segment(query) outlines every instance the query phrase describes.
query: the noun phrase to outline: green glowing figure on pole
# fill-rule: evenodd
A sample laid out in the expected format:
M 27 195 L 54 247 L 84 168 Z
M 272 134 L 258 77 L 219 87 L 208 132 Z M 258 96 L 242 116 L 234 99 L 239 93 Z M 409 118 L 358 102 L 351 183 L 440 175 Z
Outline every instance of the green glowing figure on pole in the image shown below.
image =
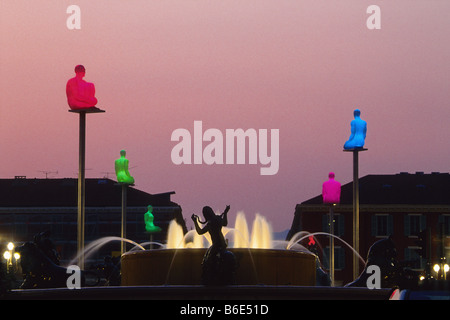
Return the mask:
M 145 228 L 148 233 L 153 233 L 160 232 L 161 230 L 161 228 L 157 226 L 154 225 L 154 217 L 152 213 L 153 212 L 153 208 L 150 204 L 148 207 L 148 211 L 144 214 Z
M 118 182 L 121 183 L 126 184 L 130 184 L 128 185 L 134 184 L 135 180 L 134 179 L 130 174 L 128 170 L 129 166 L 129 160 L 125 158 L 126 154 L 126 150 L 121 150 L 120 153 L 120 158 L 116 160 L 115 161 L 115 170 Z

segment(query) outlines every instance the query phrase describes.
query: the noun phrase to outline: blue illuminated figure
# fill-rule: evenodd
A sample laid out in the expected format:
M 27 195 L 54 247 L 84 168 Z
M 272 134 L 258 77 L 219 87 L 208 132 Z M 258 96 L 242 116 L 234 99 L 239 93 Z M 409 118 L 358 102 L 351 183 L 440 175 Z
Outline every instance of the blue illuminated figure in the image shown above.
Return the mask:
M 360 117 L 360 113 L 361 113 L 359 109 L 355 109 L 357 110 L 354 110 L 354 120 L 351 121 L 351 134 L 349 139 L 344 145 L 344 149 L 348 150 L 351 149 L 363 148 L 364 146 L 366 136 L 367 128 L 367 122 L 361 119 Z

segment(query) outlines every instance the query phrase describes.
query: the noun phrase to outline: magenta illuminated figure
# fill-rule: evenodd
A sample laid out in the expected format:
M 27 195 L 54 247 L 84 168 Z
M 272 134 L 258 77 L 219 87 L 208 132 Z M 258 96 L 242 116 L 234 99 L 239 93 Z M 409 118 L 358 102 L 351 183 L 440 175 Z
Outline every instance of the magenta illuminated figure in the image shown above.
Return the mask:
M 339 182 L 334 179 L 336 175 L 332 172 L 330 172 L 329 175 L 329 180 L 324 182 L 323 185 L 322 190 L 323 202 L 326 204 L 340 204 L 341 185 Z
M 68 102 L 70 108 L 75 110 L 84 109 L 88 108 L 95 107 L 98 101 L 95 96 L 95 87 L 93 83 L 86 82 L 83 78 L 85 77 L 85 67 L 81 65 L 76 65 L 75 70 L 76 76 L 68 80 L 66 87 L 66 91 Z
M 354 120 L 351 121 L 351 134 L 349 139 L 344 145 L 344 149 L 346 150 L 362 148 L 364 147 L 367 129 L 367 125 L 366 121 L 362 120 L 360 117 L 360 109 L 356 109 L 354 112 Z

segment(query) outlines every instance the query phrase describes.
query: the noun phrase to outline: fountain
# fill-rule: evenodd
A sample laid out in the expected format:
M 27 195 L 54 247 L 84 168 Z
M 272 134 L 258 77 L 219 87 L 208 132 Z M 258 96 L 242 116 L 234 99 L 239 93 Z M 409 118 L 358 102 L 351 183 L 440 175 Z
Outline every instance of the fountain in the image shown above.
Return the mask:
M 235 256 L 238 264 L 235 279 L 237 285 L 253 285 L 262 284 L 267 285 L 314 286 L 316 275 L 316 261 L 317 257 L 299 245 L 291 245 L 287 251 L 287 241 L 283 246 L 272 240 L 270 225 L 264 217 L 256 214 L 250 234 L 244 213 L 238 212 L 234 228 L 223 228 L 223 234 L 228 243 L 228 248 Z M 184 235 L 181 228 L 173 220 L 169 227 L 167 246 L 163 249 L 128 252 L 123 255 L 121 264 L 122 276 L 122 286 L 157 285 L 201 285 L 202 261 L 205 253 L 211 242 L 208 233 L 199 236 L 194 229 Z

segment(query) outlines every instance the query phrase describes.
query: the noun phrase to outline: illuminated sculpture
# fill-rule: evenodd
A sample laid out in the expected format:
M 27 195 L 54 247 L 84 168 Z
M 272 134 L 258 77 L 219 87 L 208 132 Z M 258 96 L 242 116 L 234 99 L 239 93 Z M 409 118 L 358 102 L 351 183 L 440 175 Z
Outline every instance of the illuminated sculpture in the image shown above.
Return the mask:
M 358 109 L 354 110 L 354 120 L 351 121 L 351 134 L 349 139 L 344 145 L 344 149 L 346 150 L 359 148 L 363 148 L 364 146 L 366 135 L 367 129 L 367 125 L 366 121 L 362 120 L 360 117 L 360 111 L 361 110 Z
M 158 232 L 161 231 L 161 228 L 157 226 L 154 225 L 154 217 L 152 213 L 153 209 L 153 208 L 150 204 L 148 207 L 148 211 L 144 214 L 145 228 L 147 232 L 152 233 Z
M 117 178 L 118 183 L 129 184 L 134 184 L 135 180 L 134 179 L 130 174 L 128 170 L 129 165 L 129 161 L 125 158 L 126 154 L 126 153 L 125 149 L 120 151 L 120 155 L 121 157 L 119 159 L 115 160 L 115 170 Z
M 338 181 L 334 180 L 335 176 L 334 172 L 330 172 L 329 175 L 329 180 L 328 180 L 323 183 L 322 189 L 323 203 L 328 204 L 336 204 L 340 203 L 341 185 Z
M 194 223 L 196 231 L 200 235 L 204 234 L 208 232 L 211 236 L 212 244 L 205 254 L 202 264 L 202 282 L 206 285 L 227 285 L 234 284 L 235 279 L 234 278 L 236 266 L 236 259 L 233 253 L 227 250 L 227 242 L 224 237 L 222 231 L 222 227 L 228 224 L 227 216 L 230 206 L 226 206 L 225 211 L 220 215 L 216 215 L 210 206 L 204 206 L 202 212 L 206 222 L 200 221 L 198 216 L 194 214 L 191 217 Z M 199 227 L 199 223 L 204 224 L 203 228 Z
M 95 107 L 98 101 L 95 96 L 95 87 L 93 83 L 86 82 L 83 78 L 85 75 L 85 67 L 81 65 L 76 65 L 75 70 L 76 76 L 68 80 L 66 87 L 66 92 L 68 103 L 71 109 L 77 110 Z

